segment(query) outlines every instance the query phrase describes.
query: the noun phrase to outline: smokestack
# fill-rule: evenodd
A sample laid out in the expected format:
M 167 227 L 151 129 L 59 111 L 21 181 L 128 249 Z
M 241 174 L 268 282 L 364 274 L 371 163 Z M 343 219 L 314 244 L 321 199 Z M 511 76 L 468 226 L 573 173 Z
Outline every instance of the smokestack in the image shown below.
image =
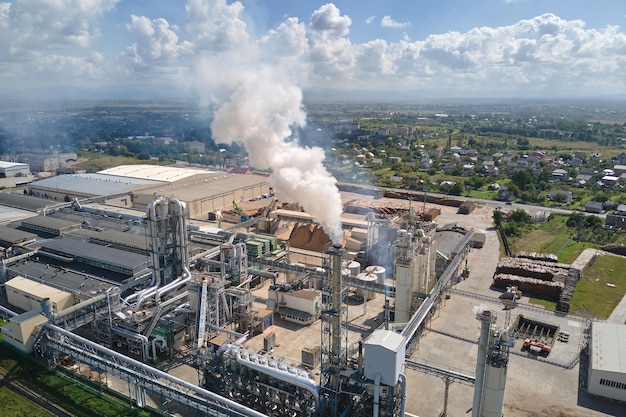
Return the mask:
M 332 317 L 331 332 L 331 357 L 338 362 L 340 357 L 342 348 L 341 343 L 342 334 L 341 329 L 341 319 L 342 289 L 342 258 L 344 253 L 341 244 L 335 243 L 329 251 L 331 258 L 331 285 L 332 309 L 334 313 Z M 335 365 L 340 365 L 339 363 Z
M 484 386 L 484 379 L 491 326 L 492 323 L 495 318 L 488 309 L 482 312 L 481 319 L 481 329 L 477 357 L 474 394 L 472 412 L 472 417 L 479 417 L 482 405 Z

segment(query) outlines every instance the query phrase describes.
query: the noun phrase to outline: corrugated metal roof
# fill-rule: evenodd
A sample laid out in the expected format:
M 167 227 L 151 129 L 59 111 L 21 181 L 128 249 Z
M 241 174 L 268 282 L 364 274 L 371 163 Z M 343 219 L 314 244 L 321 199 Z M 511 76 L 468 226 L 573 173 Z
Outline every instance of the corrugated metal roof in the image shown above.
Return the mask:
M 174 182 L 199 174 L 210 174 L 212 171 L 201 170 L 197 169 L 172 167 L 168 166 L 146 165 L 121 165 L 121 166 L 110 168 L 99 172 L 99 174 L 112 175 L 123 177 L 149 180 L 153 180 L 169 182 Z
M 81 222 L 60 219 L 48 216 L 38 216 L 23 220 L 22 221 L 22 226 L 27 227 L 30 225 L 38 227 L 43 227 L 51 229 L 54 229 L 58 231 L 64 228 L 71 227 L 81 227 Z
M 26 210 L 35 211 L 54 203 L 52 200 L 46 199 L 21 194 L 11 193 L 0 193 L 0 205 L 8 206 Z
M 86 242 L 82 240 L 69 238 L 62 238 L 44 242 L 41 249 L 47 249 L 66 254 L 75 257 L 80 257 L 86 259 L 96 260 L 104 264 L 122 267 L 127 269 L 136 270 L 147 264 L 147 257 L 143 255 Z
M 591 365 L 593 370 L 598 370 L 610 372 L 626 373 L 626 325 L 608 323 L 592 322 L 592 343 L 591 354 L 592 352 Z
M 232 174 L 218 173 L 209 173 L 203 172 L 203 175 L 195 175 L 168 185 L 149 188 L 141 190 L 140 194 L 163 194 L 174 195 L 179 199 L 183 201 L 194 201 L 219 195 L 245 188 L 265 184 L 269 184 L 268 178 L 263 176 L 253 175 Z
M 147 179 L 133 178 L 95 173 L 90 174 L 75 174 L 61 175 L 40 180 L 32 183 L 32 186 L 38 188 L 45 188 L 50 190 L 94 196 L 104 196 L 117 194 L 132 191 L 139 186 L 148 186 L 161 184 L 162 182 Z
M 26 168 L 30 165 L 22 163 L 16 163 L 4 161 L 0 161 L 0 168 L 23 167 L 22 168 L 26 167 Z
M 32 240 L 37 238 L 36 234 L 26 232 L 12 228 L 8 227 L 4 227 L 0 226 L 0 242 L 4 242 L 12 244 L 17 242 L 18 243 L 28 240 Z

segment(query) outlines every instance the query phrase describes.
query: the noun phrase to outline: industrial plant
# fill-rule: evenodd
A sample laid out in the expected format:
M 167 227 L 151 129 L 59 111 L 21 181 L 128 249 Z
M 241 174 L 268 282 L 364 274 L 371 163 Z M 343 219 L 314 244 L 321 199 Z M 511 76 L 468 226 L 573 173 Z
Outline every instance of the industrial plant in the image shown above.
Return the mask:
M 342 219 L 343 241 L 334 243 L 295 202 L 280 202 L 264 177 L 168 169 L 146 173 L 151 168 L 121 167 L 107 173 L 60 176 L 32 184 L 32 196 L 13 197 L 24 207 L 31 205 L 32 216 L 6 222 L 0 229 L 2 298 L 2 314 L 9 323 L 2 328 L 3 339 L 17 350 L 34 355 L 63 372 L 115 392 L 134 407 L 147 408 L 168 416 L 224 415 L 235 416 L 356 416 L 393 417 L 407 415 L 407 369 L 438 376 L 446 381 L 445 411 L 449 383 L 459 382 L 473 386 L 472 416 L 502 416 L 509 356 L 519 338 L 555 340 L 559 328 L 510 315 L 516 300 L 515 293 L 502 314 L 505 323 L 497 325 L 496 312 L 484 307 L 475 311 L 480 330 L 475 375 L 411 359 L 429 322 L 450 296 L 454 284 L 468 276 L 467 257 L 477 234 L 475 230 L 436 224 L 437 213 L 409 202 L 402 209 L 382 210 L 356 201 L 346 205 Z M 44 206 L 35 205 L 36 194 L 58 199 Z M 243 211 L 244 202 L 255 208 Z

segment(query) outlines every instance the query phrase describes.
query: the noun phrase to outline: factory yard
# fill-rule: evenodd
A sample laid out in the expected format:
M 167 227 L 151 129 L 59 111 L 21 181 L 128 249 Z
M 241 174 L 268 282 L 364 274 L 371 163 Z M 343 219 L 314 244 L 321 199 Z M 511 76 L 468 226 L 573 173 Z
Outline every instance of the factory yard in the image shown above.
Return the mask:
M 548 358 L 536 358 L 521 350 L 522 340 L 516 340 L 511 352 L 506 384 L 504 414 L 508 417 L 557 416 L 569 417 L 614 416 L 623 415 L 623 406 L 592 398 L 579 388 L 579 381 L 585 381 L 580 375 L 580 365 L 576 365 L 571 369 L 564 368 L 576 357 L 582 341 L 583 320 L 575 317 L 560 317 L 551 312 L 528 306 L 528 298 L 523 296 L 519 303 L 523 306 L 511 310 L 512 321 L 520 314 L 528 318 L 558 326 L 570 334 L 569 343 L 556 342 Z M 506 313 L 502 304 L 479 298 L 472 298 L 466 294 L 453 292 L 435 314 L 427 332 L 421 336 L 418 348 L 410 359 L 429 363 L 470 375 L 474 375 L 478 345 L 467 340 L 477 341 L 480 330 L 480 322 L 473 311 L 476 306 L 485 305 L 498 316 L 497 326 L 503 329 Z M 500 293 L 490 289 L 491 280 L 500 256 L 498 238 L 491 222 L 493 207 L 480 205 L 471 215 L 456 214 L 456 208 L 441 207 L 442 211 L 436 221 L 441 224 L 457 222 L 458 226 L 473 228 L 486 234 L 485 246 L 481 249 L 472 249 L 468 257 L 469 277 L 453 288 L 469 293 L 497 298 Z M 407 412 L 420 416 L 439 416 L 443 409 L 445 385 L 443 379 L 415 371 L 407 370 L 408 387 L 407 400 Z M 454 382 L 449 389 L 448 416 L 466 416 L 472 407 L 473 387 Z

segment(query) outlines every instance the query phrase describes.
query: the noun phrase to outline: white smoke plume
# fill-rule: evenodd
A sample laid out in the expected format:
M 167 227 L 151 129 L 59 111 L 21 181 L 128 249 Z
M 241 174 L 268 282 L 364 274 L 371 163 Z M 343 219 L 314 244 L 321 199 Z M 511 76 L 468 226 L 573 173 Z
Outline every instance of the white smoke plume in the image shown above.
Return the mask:
M 341 243 L 343 238 L 341 223 L 342 204 L 335 178 L 323 167 L 324 150 L 318 147 L 302 147 L 292 135 L 294 128 L 306 125 L 306 115 L 302 106 L 302 90 L 291 83 L 288 76 L 275 67 L 267 67 L 258 71 L 238 73 L 241 75 L 238 86 L 227 101 L 216 112 L 212 126 L 213 135 L 216 142 L 229 144 L 238 141 L 243 142 L 249 154 L 250 166 L 261 169 L 271 169 L 272 173 L 270 180 L 276 192 L 300 203 L 306 212 L 312 216 L 324 229 L 334 243 Z

